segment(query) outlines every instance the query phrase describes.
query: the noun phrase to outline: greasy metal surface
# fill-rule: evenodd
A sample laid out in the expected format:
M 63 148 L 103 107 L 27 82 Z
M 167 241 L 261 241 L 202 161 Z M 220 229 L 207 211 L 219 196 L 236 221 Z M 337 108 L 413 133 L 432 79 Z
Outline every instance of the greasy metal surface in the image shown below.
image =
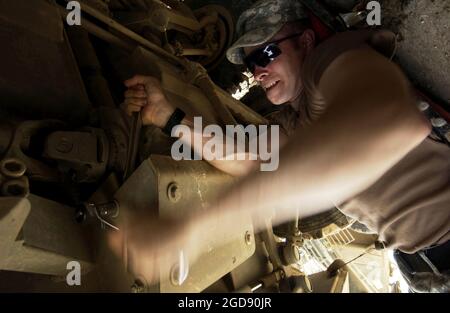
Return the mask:
M 158 1 L 148 1 L 146 10 L 139 9 L 138 11 L 124 12 L 119 12 L 115 13 L 115 17 L 124 24 L 124 25 L 133 29 L 139 30 L 144 27 L 151 27 L 160 32 L 164 32 L 171 29 L 180 29 L 191 33 L 200 30 L 201 25 L 195 18 L 195 17 L 184 15 L 175 8 L 168 9 L 166 5 Z
M 33 0 L 18 0 L 12 1 L 2 0 L 0 11 L 0 40 L 2 47 L 0 54 L 0 81 L 5 82 L 0 89 L 0 97 L 2 101 L 0 108 L 3 117 L 7 118 L 11 115 L 21 115 L 22 117 L 35 119 L 44 118 L 56 118 L 76 122 L 84 120 L 87 114 L 89 103 L 71 51 L 63 34 L 62 23 L 60 15 L 47 1 Z
M 65 212 L 64 208 L 50 201 L 36 197 L 30 195 L 30 200 L 23 198 L 8 197 L 0 199 L 0 269 L 5 270 L 53 275 L 67 275 L 67 262 L 74 260 L 80 262 L 82 273 L 88 272 L 92 267 L 91 262 L 86 262 L 89 258 L 86 252 L 87 245 L 83 242 L 80 233 L 73 225 L 73 219 L 70 220 L 70 212 Z M 84 260 L 78 259 L 79 256 Z
M 46 181 L 59 181 L 59 174 L 57 170 L 25 153 L 34 143 L 32 139 L 47 133 L 47 134 L 64 126 L 64 123 L 56 120 L 38 120 L 36 121 L 26 121 L 16 126 L 13 134 L 10 139 L 9 147 L 4 156 L 6 158 L 17 158 L 25 164 L 27 169 L 27 176 L 31 179 Z
M 22 29 L 33 32 L 37 35 L 54 42 L 63 42 L 63 24 L 57 13 L 57 8 L 48 1 L 36 0 L 0 0 L 0 21 L 5 21 Z M 41 22 L 45 20 L 45 24 Z
M 153 156 L 143 163 L 115 195 L 116 200 L 120 203 L 121 210 L 158 210 L 160 216 L 181 218 L 194 210 L 206 210 L 209 205 L 213 204 L 218 195 L 232 185 L 234 180 L 229 176 L 215 169 L 204 161 L 174 161 L 170 157 L 158 156 Z M 251 256 L 255 250 L 252 222 L 249 217 L 236 222 L 235 226 L 239 230 L 229 239 L 228 243 L 220 244 L 223 240 L 223 236 L 214 229 L 208 230 L 208 242 L 197 262 L 190 267 L 187 280 L 180 286 L 175 286 L 169 281 L 160 281 L 160 292 L 200 292 L 236 267 Z M 171 197 L 167 187 L 173 186 L 176 182 L 179 197 Z M 168 273 L 174 264 L 162 264 L 161 273 Z M 246 235 L 247 231 L 250 235 L 249 243 L 246 242 Z
M 92 261 L 92 257 L 89 248 L 89 230 L 76 223 L 75 218 L 75 209 L 60 204 L 31 194 L 28 199 L 31 204 L 31 211 L 23 227 L 23 238 L 26 245 L 50 251 L 64 255 L 68 257 L 85 261 Z
M 177 58 L 160 47 L 147 40 L 141 36 L 131 31 L 117 22 L 113 19 L 107 16 L 101 12 L 87 4 L 86 2 L 82 2 L 81 9 L 88 14 L 96 18 L 106 24 L 113 29 L 118 32 L 133 40 L 139 44 L 147 48 L 161 56 L 173 62 L 178 65 L 182 65 L 182 62 Z
M 93 46 L 89 38 L 88 32 L 79 27 L 67 27 L 67 34 L 81 74 L 85 84 L 89 97 L 94 105 L 101 106 L 116 107 L 107 82 L 102 72 L 101 66 Z
M 69 174 L 72 181 L 81 182 L 96 182 L 103 175 L 106 170 L 110 153 L 109 143 L 102 129 L 85 128 L 83 132 L 79 131 L 78 132 L 56 131 L 49 135 L 46 139 L 44 151 L 44 157 L 57 161 L 61 172 Z

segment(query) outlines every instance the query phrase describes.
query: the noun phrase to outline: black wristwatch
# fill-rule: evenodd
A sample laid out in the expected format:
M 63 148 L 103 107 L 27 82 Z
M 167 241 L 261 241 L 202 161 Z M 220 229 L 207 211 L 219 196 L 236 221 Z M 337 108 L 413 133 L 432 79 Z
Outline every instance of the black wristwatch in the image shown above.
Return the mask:
M 176 108 L 172 115 L 170 117 L 168 121 L 164 127 L 162 129 L 163 133 L 164 133 L 169 136 L 171 136 L 171 134 L 172 128 L 180 124 L 186 115 L 181 109 L 177 108 Z

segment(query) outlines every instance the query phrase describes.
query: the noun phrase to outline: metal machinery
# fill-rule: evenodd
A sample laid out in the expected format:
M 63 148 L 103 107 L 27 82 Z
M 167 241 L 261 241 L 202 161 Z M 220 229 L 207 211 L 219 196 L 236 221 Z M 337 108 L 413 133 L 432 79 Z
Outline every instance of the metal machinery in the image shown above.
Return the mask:
M 194 10 L 177 0 L 81 0 L 82 26 L 67 26 L 66 1 L 36 0 L 0 1 L 0 40 L 2 47 L 0 62 L 0 290 L 51 291 L 55 290 L 132 292 L 271 291 L 308 292 L 311 288 L 307 276 L 289 265 L 299 262 L 298 248 L 306 237 L 320 237 L 323 227 L 332 224 L 346 226 L 349 220 L 336 211 L 325 218 L 298 221 L 273 229 L 268 219 L 266 231 L 254 235 L 250 217 L 239 222 L 240 230 L 229 244 L 222 246 L 216 244 L 219 235 L 212 230 L 208 233 L 209 247 L 190 269 L 187 280 L 180 286 L 174 278 L 174 264 L 168 264 L 160 270 L 169 278 L 152 287 L 143 279 L 126 272 L 119 261 L 108 249 L 105 242 L 105 232 L 123 212 L 154 209 L 160 215 L 181 218 L 187 211 L 206 208 L 234 180 L 202 161 L 174 161 L 169 156 L 172 140 L 155 127 L 140 127 L 138 116 L 126 117 L 119 108 L 124 90 L 123 81 L 136 73 L 158 77 L 169 100 L 187 112 L 202 116 L 206 122 L 222 124 L 265 124 L 264 118 L 233 98 L 211 81 L 207 73 L 222 61 L 224 52 L 233 38 L 233 18 L 224 6 L 210 5 Z M 73 260 L 80 262 L 83 275 L 83 286 L 72 289 L 65 284 L 66 264 Z M 335 281 L 333 290 L 342 284 Z

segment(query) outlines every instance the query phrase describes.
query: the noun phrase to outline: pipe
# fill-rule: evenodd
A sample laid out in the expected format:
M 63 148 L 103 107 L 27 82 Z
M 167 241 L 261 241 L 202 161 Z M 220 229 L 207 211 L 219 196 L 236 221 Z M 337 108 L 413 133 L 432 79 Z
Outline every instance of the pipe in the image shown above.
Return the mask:
M 93 35 L 97 37 L 126 51 L 129 52 L 133 51 L 135 47 L 133 44 L 129 43 L 115 35 L 114 35 L 98 26 L 91 22 L 85 19 L 82 23 L 81 27 Z M 59 11 L 65 19 L 68 13 L 66 9 L 62 7 L 59 7 Z
M 113 19 L 107 16 L 95 9 L 90 6 L 83 1 L 81 1 L 81 10 L 94 17 L 106 24 L 113 29 L 117 31 L 140 44 L 141 45 L 166 58 L 167 58 L 178 65 L 184 66 L 183 62 L 173 55 L 139 35 L 125 27 L 120 24 Z M 82 25 L 85 21 L 83 19 Z

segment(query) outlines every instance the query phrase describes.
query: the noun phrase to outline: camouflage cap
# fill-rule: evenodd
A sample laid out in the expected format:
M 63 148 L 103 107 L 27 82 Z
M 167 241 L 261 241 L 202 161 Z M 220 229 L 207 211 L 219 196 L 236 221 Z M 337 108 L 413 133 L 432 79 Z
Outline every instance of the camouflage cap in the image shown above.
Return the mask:
M 238 20 L 236 28 L 239 39 L 227 50 L 227 57 L 229 61 L 235 64 L 242 64 L 244 57 L 243 47 L 249 47 L 256 46 L 264 43 L 271 39 L 286 23 L 306 18 L 308 17 L 305 9 L 302 5 L 299 0 L 260 0 L 254 4 L 248 9 L 242 13 Z

